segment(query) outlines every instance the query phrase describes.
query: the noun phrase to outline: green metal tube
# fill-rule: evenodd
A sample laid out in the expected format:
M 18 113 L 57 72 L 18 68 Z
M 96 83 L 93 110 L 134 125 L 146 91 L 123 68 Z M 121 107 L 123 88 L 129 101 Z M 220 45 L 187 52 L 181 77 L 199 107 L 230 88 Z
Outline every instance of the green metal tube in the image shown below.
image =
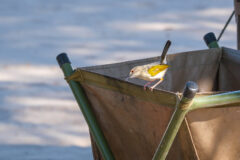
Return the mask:
M 204 40 L 205 42 L 209 48 L 219 48 L 219 46 L 216 38 L 214 33 L 212 32 L 207 33 L 204 37 Z
M 198 90 L 198 86 L 193 82 L 187 82 L 183 93 L 183 97 L 181 99 L 172 116 L 167 128 L 159 145 L 154 155 L 153 160 L 165 160 L 169 151 L 181 125 L 186 115 L 190 109 L 192 103 L 192 99 L 193 99 L 195 95 Z
M 199 97 L 198 98 L 194 98 L 193 103 L 191 107 L 191 110 L 199 109 L 202 108 L 217 107 L 217 106 L 233 104 L 240 103 L 240 91 L 232 91 L 234 92 L 229 92 L 215 95 Z
M 157 150 L 154 155 L 153 160 L 165 160 L 168 153 L 176 136 L 179 129 L 181 125 L 183 120 L 184 120 L 185 116 L 188 111 L 189 110 L 184 110 L 180 109 L 180 106 L 178 106 L 173 114 L 169 124 L 166 131 L 165 132 L 163 138 L 160 143 L 160 144 L 157 149 Z
M 80 108 L 88 125 L 94 139 L 102 155 L 105 160 L 114 160 L 114 157 L 100 128 L 97 123 L 97 121 L 90 107 L 90 104 L 85 94 L 83 89 L 80 84 L 81 83 L 75 82 L 77 81 L 69 80 L 68 83 Z M 61 68 L 63 72 L 65 77 L 69 77 L 74 72 L 66 54 L 64 53 L 63 53 L 59 55 L 58 54 L 57 59 Z
M 219 48 L 219 46 L 217 42 L 218 41 L 215 41 L 208 44 L 209 49 L 210 48 Z

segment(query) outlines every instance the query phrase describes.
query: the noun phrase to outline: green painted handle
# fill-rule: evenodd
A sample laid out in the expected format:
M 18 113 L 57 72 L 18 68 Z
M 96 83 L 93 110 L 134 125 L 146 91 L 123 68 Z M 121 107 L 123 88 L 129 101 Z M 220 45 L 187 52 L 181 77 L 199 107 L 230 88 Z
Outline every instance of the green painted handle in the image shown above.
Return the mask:
M 190 81 L 186 83 L 185 88 L 183 93 L 183 97 L 182 97 L 173 114 L 167 128 L 159 145 L 154 155 L 153 160 L 165 160 L 171 147 L 173 142 L 186 115 L 190 109 L 191 104 L 193 99 L 195 95 L 198 90 L 198 87 L 196 83 Z
M 209 48 L 219 48 L 219 47 L 215 34 L 212 32 L 210 32 L 206 34 L 203 38 L 205 42 Z
M 105 160 L 114 160 L 114 157 L 109 146 L 108 145 L 106 140 L 98 124 L 97 125 L 97 121 L 90 107 L 90 104 L 85 94 L 83 89 L 79 83 L 75 81 L 71 80 L 67 82 L 70 84 L 69 85 L 80 108 L 89 127 L 91 133 L 102 155 Z M 70 76 L 74 72 L 72 68 L 71 64 L 67 56 L 68 55 L 64 53 L 57 55 L 57 60 L 65 76 L 66 77 Z

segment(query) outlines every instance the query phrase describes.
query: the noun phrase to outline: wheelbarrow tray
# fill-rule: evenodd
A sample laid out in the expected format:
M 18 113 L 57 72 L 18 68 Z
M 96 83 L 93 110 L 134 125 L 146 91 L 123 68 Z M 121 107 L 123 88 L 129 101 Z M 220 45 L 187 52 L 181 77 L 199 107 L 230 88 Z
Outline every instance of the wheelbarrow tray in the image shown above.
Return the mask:
M 186 81 L 193 81 L 198 84 L 200 91 L 196 96 L 197 97 L 216 94 L 220 92 L 234 91 L 240 89 L 240 76 L 239 72 L 240 64 L 240 52 L 229 48 L 219 48 L 217 49 L 212 49 L 172 54 L 167 56 L 167 60 L 170 67 L 167 72 L 164 81 L 153 92 L 143 90 L 143 85 L 145 81 L 137 79 L 125 80 L 132 67 L 149 63 L 159 61 L 160 57 L 150 58 L 113 64 L 89 67 L 78 68 L 71 77 L 72 80 L 77 81 L 82 85 L 88 98 L 99 125 L 112 151 L 115 158 L 121 160 L 129 160 L 136 159 L 143 160 L 152 159 L 155 151 L 167 127 L 168 123 L 175 108 L 178 103 Z M 179 160 L 182 159 L 196 159 L 223 160 L 227 159 L 236 160 L 240 158 L 240 126 L 240 111 L 239 104 L 226 106 L 220 106 L 216 108 L 210 108 L 194 110 L 188 114 L 184 121 L 169 153 L 167 159 Z M 92 139 L 93 152 L 95 160 L 102 159 L 101 155 Z

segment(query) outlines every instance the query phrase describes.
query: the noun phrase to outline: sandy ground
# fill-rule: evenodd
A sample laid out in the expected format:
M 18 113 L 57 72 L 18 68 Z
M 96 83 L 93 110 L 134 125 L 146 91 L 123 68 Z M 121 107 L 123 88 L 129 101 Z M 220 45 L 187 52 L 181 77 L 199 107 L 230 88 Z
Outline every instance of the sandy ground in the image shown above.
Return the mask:
M 73 0 L 34 0 L 2 0 L 0 6 L 0 108 L 0 160 L 57 160 L 62 159 L 81 160 L 88 160 L 92 159 L 88 128 L 69 89 L 57 64 L 55 58 L 60 52 L 67 52 L 74 66 L 84 66 L 111 63 L 159 55 L 166 40 L 170 39 L 173 43 L 169 53 L 202 49 L 207 49 L 201 37 L 206 33 L 213 30 L 217 36 L 233 9 L 233 1 L 223 0 L 201 1 L 185 0 L 181 1 L 175 0 L 134 0 L 130 1 L 96 0 L 85 1 Z M 236 32 L 235 21 L 233 19 L 219 45 L 236 48 Z

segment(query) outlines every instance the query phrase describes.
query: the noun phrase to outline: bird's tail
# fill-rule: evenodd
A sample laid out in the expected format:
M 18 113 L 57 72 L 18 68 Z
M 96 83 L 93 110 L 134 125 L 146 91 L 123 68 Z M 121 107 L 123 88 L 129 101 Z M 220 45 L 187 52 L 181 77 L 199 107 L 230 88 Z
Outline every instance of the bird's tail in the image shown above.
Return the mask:
M 172 41 L 168 40 L 165 45 L 161 56 L 160 64 L 163 64 L 168 50 L 171 44 L 171 42 Z

